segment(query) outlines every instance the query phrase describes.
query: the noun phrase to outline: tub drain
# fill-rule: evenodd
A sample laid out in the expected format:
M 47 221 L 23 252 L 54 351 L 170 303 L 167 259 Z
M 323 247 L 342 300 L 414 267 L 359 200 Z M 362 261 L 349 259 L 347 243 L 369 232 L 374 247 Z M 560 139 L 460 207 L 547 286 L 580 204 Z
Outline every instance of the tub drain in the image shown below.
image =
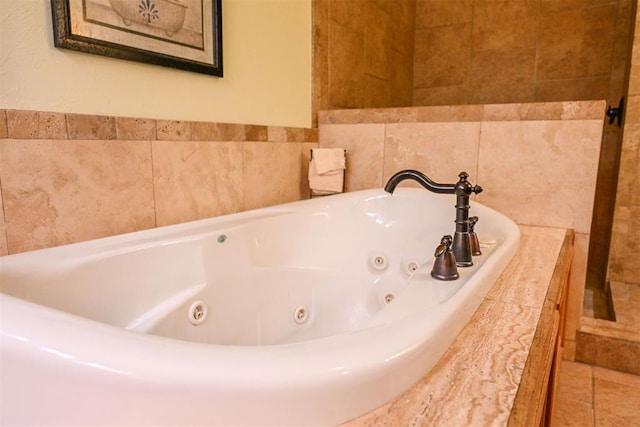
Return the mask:
M 204 302 L 200 301 L 195 301 L 190 307 L 188 313 L 188 318 L 189 322 L 193 325 L 198 325 L 202 323 L 206 319 L 208 312 L 208 307 Z

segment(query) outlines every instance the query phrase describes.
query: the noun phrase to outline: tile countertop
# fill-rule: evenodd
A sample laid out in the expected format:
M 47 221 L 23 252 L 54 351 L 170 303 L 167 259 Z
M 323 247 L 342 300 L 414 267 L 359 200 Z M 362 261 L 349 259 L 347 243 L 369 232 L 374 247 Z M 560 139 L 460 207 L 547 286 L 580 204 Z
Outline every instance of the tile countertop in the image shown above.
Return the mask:
M 367 426 L 411 426 L 434 425 L 442 426 L 485 425 L 532 425 L 544 402 L 538 398 L 548 382 L 541 367 L 550 363 L 549 345 L 554 338 L 554 314 L 561 285 L 568 273 L 573 251 L 573 231 L 554 228 L 521 226 L 521 239 L 519 248 L 513 259 L 491 289 L 471 319 L 441 359 L 428 374 L 399 397 L 372 411 L 343 425 L 348 427 Z

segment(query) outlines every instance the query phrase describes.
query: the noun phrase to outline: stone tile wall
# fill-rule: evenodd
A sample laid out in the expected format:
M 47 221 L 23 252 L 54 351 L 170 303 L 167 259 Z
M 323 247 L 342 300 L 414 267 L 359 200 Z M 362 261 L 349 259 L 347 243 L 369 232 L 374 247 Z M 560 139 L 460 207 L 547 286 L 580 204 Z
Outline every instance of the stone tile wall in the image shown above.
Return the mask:
M 312 129 L 158 120 L 0 109 L 0 255 L 15 253 L 230 213 L 308 198 L 307 170 L 309 149 L 317 146 L 317 129 Z
M 571 348 L 575 348 L 575 337 L 579 322 L 584 292 L 588 247 L 602 129 L 603 101 L 580 101 L 574 102 L 417 107 L 364 110 L 323 111 L 319 116 L 320 147 L 347 148 L 346 190 L 382 187 L 392 174 L 403 169 L 417 169 L 439 182 L 456 182 L 458 172 L 464 170 L 470 174 L 470 182 L 482 185 L 484 189 L 475 199 L 504 213 L 519 224 L 569 228 L 576 230 L 574 262 L 572 268 L 566 337 Z M 411 181 L 401 185 L 417 185 Z
M 340 108 L 353 108 L 409 106 L 412 101 L 413 44 L 415 15 L 415 0 L 313 0 L 313 29 L 314 55 L 313 111 Z
M 609 280 L 625 282 L 631 284 L 640 285 L 640 194 L 638 190 L 640 179 L 640 7 L 636 13 L 635 34 L 631 58 L 631 66 L 628 93 L 626 100 L 625 122 L 623 137 L 614 220 L 609 261 Z
M 623 85 L 633 0 L 518 0 L 504 3 L 493 0 L 460 0 L 455 2 L 439 0 L 416 0 L 414 83 L 413 105 L 481 104 L 495 103 L 606 99 L 608 94 L 620 93 Z

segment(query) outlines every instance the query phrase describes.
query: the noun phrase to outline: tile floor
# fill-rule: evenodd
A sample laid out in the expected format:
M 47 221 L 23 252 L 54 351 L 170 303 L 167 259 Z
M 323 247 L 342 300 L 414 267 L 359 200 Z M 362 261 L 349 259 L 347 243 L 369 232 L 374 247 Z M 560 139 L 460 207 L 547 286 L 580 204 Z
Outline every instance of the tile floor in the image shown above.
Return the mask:
M 633 375 L 579 363 L 563 360 L 561 367 L 554 416 L 551 426 L 602 427 L 614 427 L 640 426 L 640 376 Z

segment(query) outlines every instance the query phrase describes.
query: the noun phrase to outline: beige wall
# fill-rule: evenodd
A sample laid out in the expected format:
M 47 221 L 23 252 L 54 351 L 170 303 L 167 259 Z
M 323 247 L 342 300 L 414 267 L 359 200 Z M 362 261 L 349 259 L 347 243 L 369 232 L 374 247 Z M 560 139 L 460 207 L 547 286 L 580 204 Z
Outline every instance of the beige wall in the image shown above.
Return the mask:
M 626 101 L 626 109 L 624 130 L 613 229 L 609 263 L 609 279 L 613 281 L 622 281 L 628 283 L 640 285 L 640 193 L 638 189 L 640 178 L 640 7 L 636 14 L 635 34 L 633 44 L 628 94 Z
M 392 174 L 403 169 L 418 169 L 438 182 L 456 182 L 458 171 L 468 171 L 471 183 L 483 185 L 484 191 L 475 199 L 507 215 L 519 224 L 571 228 L 576 231 L 574 260 L 570 285 L 567 327 L 564 335 L 573 349 L 583 300 L 587 256 L 601 138 L 603 101 L 581 101 L 552 103 L 416 107 L 389 109 L 330 111 L 320 113 L 319 132 L 320 147 L 347 148 L 348 172 L 346 178 L 347 190 L 382 187 Z M 455 215 L 452 199 L 452 226 Z M 408 181 L 401 185 L 418 185 Z M 481 219 L 476 228 L 481 231 Z
M 623 81 L 630 11 L 633 0 L 570 0 L 514 1 L 499 5 L 493 0 L 461 0 L 452 2 L 437 0 L 416 0 L 416 25 L 413 105 L 482 104 L 490 103 L 556 101 L 594 99 L 606 99 L 608 93 L 618 93 L 610 84 L 620 86 Z
M 54 48 L 50 0 L 0 0 L 0 108 L 26 110 L 92 114 L 176 120 L 189 120 L 300 127 L 309 127 L 311 122 L 311 0 L 223 0 L 223 49 L 224 79 L 211 76 Z
M 307 171 L 309 149 L 317 145 L 317 131 L 310 129 L 200 122 L 173 121 L 0 109 L 0 255 L 53 246 L 288 202 L 308 197 Z

